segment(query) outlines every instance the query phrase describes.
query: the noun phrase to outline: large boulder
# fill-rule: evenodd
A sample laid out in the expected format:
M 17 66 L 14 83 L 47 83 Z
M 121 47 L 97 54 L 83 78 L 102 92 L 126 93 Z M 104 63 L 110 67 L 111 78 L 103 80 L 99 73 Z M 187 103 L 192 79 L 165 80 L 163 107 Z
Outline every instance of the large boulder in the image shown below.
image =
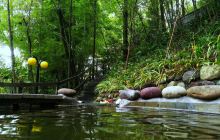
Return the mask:
M 182 77 L 182 80 L 185 82 L 189 83 L 189 82 L 198 78 L 199 78 L 199 73 L 195 70 L 191 70 L 186 72 L 185 72 Z
M 218 85 L 207 85 L 205 86 L 198 86 L 192 87 L 187 90 L 187 95 L 192 97 L 201 99 L 205 100 L 209 100 L 216 99 L 220 97 L 220 86 Z
M 165 98 L 178 98 L 186 95 L 186 89 L 180 86 L 169 86 L 171 87 L 166 87 L 166 88 L 162 90 L 162 96 Z
M 212 80 L 220 77 L 220 65 L 210 65 L 208 66 L 202 66 L 201 70 L 200 71 L 200 78 L 203 80 Z
M 211 85 L 215 85 L 215 83 L 211 81 L 203 80 L 205 81 L 201 81 L 191 82 L 189 86 L 190 87 L 198 86 Z
M 146 99 L 154 98 L 161 97 L 162 97 L 161 91 L 160 88 L 156 87 L 147 87 L 149 88 L 145 88 L 141 90 L 140 94 L 141 98 Z
M 120 92 L 119 96 L 121 99 L 134 100 L 138 100 L 136 99 L 140 98 L 140 91 L 136 90 L 127 89 L 125 90 L 119 90 L 119 94 Z
M 57 91 L 58 94 L 62 94 L 66 96 L 71 97 L 75 95 L 76 94 L 76 90 L 68 88 L 62 88 Z

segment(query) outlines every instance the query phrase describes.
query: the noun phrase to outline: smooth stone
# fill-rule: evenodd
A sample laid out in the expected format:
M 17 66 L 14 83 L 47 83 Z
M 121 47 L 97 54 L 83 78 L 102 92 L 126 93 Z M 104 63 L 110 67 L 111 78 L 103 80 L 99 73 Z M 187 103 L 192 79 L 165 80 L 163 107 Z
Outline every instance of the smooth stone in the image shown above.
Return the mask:
M 202 80 L 212 80 L 220 77 L 220 65 L 210 65 L 208 66 L 202 66 L 201 70 L 200 71 L 200 76 Z
M 166 87 L 166 88 L 162 90 L 162 96 L 165 98 L 178 98 L 186 95 L 186 89 L 182 87 L 178 86 L 169 86 L 171 87 Z
M 185 72 L 182 77 L 182 80 L 185 82 L 189 83 L 191 81 L 199 78 L 199 73 L 195 70 L 192 70 Z
M 201 81 L 191 82 L 189 86 L 190 87 L 198 86 L 211 85 L 215 85 L 215 83 L 211 81 L 209 81 L 203 80 L 205 81 Z
M 149 88 L 145 88 L 141 90 L 140 95 L 142 99 L 148 99 L 153 98 L 162 97 L 162 96 L 160 88 L 156 87 L 147 87 Z
M 76 94 L 76 90 L 68 88 L 62 88 L 57 91 L 58 94 L 62 94 L 66 96 L 71 97 L 75 95 Z
M 183 82 L 179 82 L 179 84 L 178 82 L 176 86 L 179 86 L 185 88 L 185 83 Z
M 168 87 L 172 86 L 176 86 L 177 84 L 177 82 L 176 81 L 172 81 L 166 86 Z
M 134 100 L 138 100 L 136 99 L 140 98 L 140 91 L 136 90 L 126 89 L 128 90 L 119 90 L 119 94 L 120 92 L 119 96 L 121 99 Z
M 187 90 L 187 95 L 195 98 L 206 100 L 211 100 L 216 99 L 220 97 L 220 86 L 218 85 L 208 85 L 204 86 L 198 86 L 192 87 Z

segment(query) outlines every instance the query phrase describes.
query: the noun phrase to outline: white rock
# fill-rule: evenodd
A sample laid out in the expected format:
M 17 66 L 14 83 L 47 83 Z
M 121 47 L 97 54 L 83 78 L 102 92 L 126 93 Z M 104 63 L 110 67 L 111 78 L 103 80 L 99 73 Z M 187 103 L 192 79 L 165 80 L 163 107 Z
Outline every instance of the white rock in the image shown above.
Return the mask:
M 79 100 L 77 101 L 80 105 L 81 104 L 84 102 Z
M 66 88 L 62 88 L 58 90 L 58 94 L 62 94 L 66 96 L 72 96 L 76 94 L 76 91 L 73 89 Z
M 118 102 L 120 103 L 117 105 L 119 108 L 124 107 L 131 102 L 132 101 L 130 101 L 126 99 L 120 99 Z
M 118 99 L 115 103 L 117 105 L 119 105 L 122 99 Z
M 162 96 L 165 98 L 176 98 L 184 96 L 187 94 L 186 89 L 180 86 L 169 86 L 171 87 L 167 87 L 162 90 Z

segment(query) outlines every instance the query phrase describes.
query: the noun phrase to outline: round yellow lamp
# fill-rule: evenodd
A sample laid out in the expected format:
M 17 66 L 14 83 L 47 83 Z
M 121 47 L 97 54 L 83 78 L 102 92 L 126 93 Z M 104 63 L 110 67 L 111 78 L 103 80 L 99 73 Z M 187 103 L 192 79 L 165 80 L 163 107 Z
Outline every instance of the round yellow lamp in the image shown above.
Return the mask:
M 40 67 L 44 69 L 48 68 L 48 62 L 44 61 L 43 60 L 40 64 Z
M 36 65 L 37 61 L 36 59 L 37 58 L 31 57 L 29 58 L 28 59 L 28 65 L 32 65 L 32 66 Z

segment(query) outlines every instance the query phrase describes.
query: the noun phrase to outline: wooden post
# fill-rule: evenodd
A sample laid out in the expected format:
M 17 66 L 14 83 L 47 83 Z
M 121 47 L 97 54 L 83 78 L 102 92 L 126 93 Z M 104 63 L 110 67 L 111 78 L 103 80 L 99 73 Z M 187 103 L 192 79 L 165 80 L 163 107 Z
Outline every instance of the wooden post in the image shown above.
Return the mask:
M 36 57 L 37 63 L 37 67 L 36 80 L 37 85 L 38 83 L 39 83 L 40 71 L 40 64 L 37 58 Z M 38 94 L 38 85 L 36 86 L 35 90 L 35 94 Z

